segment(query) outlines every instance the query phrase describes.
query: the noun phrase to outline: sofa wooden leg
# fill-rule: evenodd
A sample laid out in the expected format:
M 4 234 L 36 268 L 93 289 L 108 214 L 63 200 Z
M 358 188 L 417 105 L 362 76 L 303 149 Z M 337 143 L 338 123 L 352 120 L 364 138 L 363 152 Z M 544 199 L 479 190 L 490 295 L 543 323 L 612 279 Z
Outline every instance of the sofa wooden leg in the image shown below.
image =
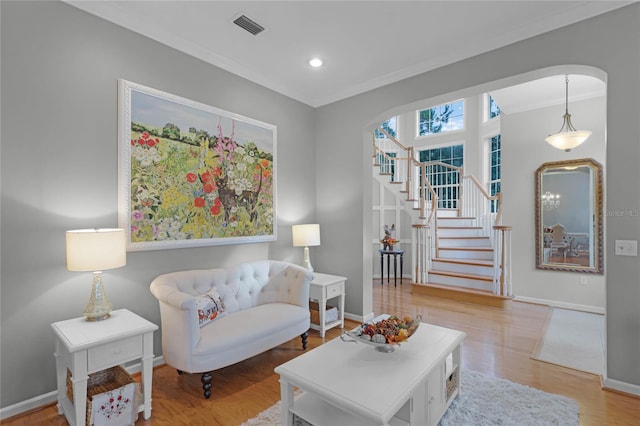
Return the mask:
M 179 375 L 182 375 L 184 372 L 181 370 L 178 369 L 176 370 Z
M 301 335 L 302 345 L 303 350 L 306 350 L 307 346 L 308 333 L 306 332 Z
M 207 372 L 202 374 L 201 381 L 203 385 L 204 395 L 206 399 L 210 398 L 211 394 L 212 380 L 212 374 L 211 372 Z

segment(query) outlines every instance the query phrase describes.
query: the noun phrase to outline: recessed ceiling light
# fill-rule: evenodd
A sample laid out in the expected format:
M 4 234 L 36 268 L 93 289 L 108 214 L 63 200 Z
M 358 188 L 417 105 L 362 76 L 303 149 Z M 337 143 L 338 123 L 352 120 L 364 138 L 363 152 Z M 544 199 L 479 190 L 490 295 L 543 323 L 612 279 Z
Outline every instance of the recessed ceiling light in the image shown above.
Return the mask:
M 323 61 L 319 58 L 311 58 L 313 59 L 309 60 L 309 65 L 315 68 L 319 67 L 323 65 Z

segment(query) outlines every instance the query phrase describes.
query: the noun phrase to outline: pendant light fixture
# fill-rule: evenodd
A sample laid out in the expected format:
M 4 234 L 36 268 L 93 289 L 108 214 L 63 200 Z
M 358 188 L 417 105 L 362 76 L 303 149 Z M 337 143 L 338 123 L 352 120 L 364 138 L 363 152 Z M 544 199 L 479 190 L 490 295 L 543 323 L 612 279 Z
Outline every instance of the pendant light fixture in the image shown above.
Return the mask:
M 571 116 L 568 111 L 568 86 L 569 82 L 568 75 L 565 75 L 566 89 L 566 108 L 565 113 L 563 116 L 563 124 L 558 133 L 549 136 L 544 140 L 554 147 L 560 149 L 562 149 L 567 152 L 583 143 L 592 133 L 590 130 L 576 130 L 571 122 Z

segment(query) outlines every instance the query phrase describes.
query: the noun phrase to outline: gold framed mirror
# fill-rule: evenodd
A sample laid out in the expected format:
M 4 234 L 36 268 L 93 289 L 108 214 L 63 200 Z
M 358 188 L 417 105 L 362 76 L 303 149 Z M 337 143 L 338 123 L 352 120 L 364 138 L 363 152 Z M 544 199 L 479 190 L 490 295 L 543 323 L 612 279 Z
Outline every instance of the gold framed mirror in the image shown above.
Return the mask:
M 600 274 L 604 274 L 603 255 L 603 198 L 602 165 L 592 159 L 578 159 L 545 163 L 536 170 L 535 181 L 535 203 L 536 207 L 535 222 L 536 268 L 546 270 Z

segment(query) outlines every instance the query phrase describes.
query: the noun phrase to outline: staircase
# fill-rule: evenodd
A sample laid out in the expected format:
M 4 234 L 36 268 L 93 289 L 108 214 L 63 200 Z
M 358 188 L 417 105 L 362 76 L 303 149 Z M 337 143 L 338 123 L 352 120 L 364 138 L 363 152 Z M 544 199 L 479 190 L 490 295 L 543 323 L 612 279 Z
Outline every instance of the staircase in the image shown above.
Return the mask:
M 414 268 L 412 292 L 505 309 L 509 309 L 512 301 L 510 263 L 510 227 L 500 224 L 501 216 L 500 193 L 490 197 L 474 176 L 464 176 L 462 168 L 440 163 L 419 163 L 414 159 L 413 148 L 406 147 L 379 127 L 388 137 L 388 146 L 380 146 L 374 136 L 374 176 L 389 189 L 406 202 L 414 222 L 413 229 L 412 256 Z M 447 185 L 430 185 L 434 173 L 441 177 L 446 175 Z M 447 200 L 440 200 L 438 194 L 448 196 Z M 498 207 L 491 210 L 492 202 Z M 456 194 L 453 200 L 451 194 Z
M 455 212 L 437 209 L 437 249 L 429 261 L 431 266 L 428 272 L 428 281 L 424 283 L 414 283 L 411 290 L 415 293 L 424 294 L 509 310 L 512 297 L 494 293 L 495 255 L 491 236 L 485 235 L 482 227 L 476 226 L 477 218 L 454 216 Z

